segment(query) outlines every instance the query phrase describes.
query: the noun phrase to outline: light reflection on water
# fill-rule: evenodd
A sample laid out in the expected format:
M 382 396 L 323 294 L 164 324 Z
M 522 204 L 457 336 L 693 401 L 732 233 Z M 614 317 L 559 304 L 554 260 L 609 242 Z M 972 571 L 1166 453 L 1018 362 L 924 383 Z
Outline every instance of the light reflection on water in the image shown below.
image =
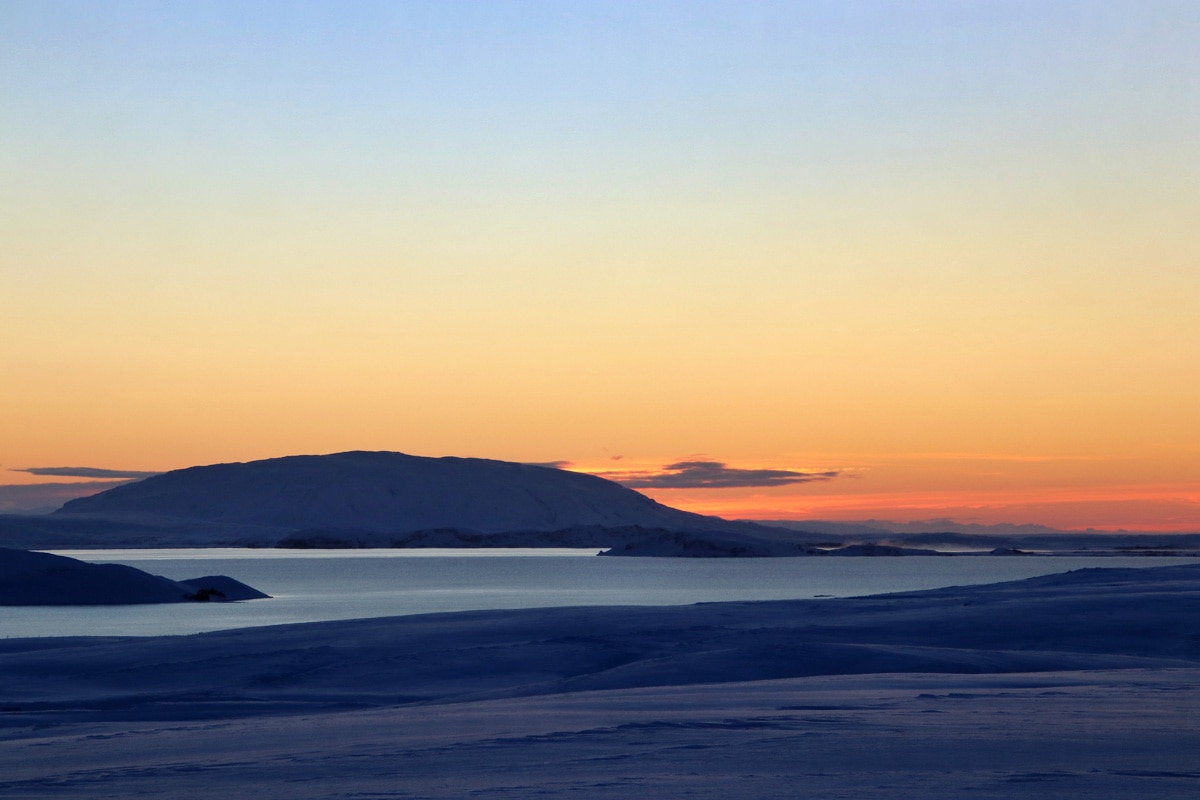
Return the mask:
M 226 548 L 161 548 L 157 549 L 119 549 L 55 550 L 46 552 L 98 563 L 127 563 L 131 562 L 209 559 L 232 559 L 241 560 L 264 559 L 274 560 L 355 558 L 359 559 L 382 558 L 505 557 L 522 556 L 556 557 L 573 556 L 593 556 L 602 551 L 598 548 L 422 548 L 401 549 L 381 548 L 346 549 Z
M 580 605 L 675 605 L 702 602 L 770 600 L 852 596 L 1014 580 L 1087 567 L 1148 567 L 1197 562 L 1188 558 L 979 556 L 970 557 L 694 559 L 594 557 L 595 550 L 351 550 L 194 549 L 165 550 L 55 551 L 89 561 L 126 564 L 177 580 L 217 574 L 228 575 L 272 595 L 272 599 L 238 603 L 84 607 L 7 607 L 0 610 L 0 637 L 103 635 L 164 635 L 273 624 L 452 611 Z

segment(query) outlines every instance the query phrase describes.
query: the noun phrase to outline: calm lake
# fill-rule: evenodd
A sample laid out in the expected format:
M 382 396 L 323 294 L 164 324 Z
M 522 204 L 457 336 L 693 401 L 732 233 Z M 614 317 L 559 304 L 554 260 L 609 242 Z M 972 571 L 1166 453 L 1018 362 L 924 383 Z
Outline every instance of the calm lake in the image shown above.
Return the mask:
M 239 603 L 150 605 L 107 607 L 0 607 L 0 637 L 185 634 L 211 630 L 286 623 L 469 610 L 581 605 L 674 605 L 700 602 L 843 597 L 1013 580 L 1089 567 L 1148 567 L 1197 562 L 1187 558 L 980 556 L 937 557 L 701 559 L 595 557 L 595 550 L 345 550 L 200 549 L 196 550 L 103 550 L 54 552 L 98 563 L 122 563 L 177 580 L 217 574 L 228 575 L 272 595 L 272 599 Z

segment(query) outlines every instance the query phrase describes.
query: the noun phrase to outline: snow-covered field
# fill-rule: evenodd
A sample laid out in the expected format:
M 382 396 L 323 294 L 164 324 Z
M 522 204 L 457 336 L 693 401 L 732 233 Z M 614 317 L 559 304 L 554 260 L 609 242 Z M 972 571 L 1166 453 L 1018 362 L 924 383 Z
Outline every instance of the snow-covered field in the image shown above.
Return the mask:
M 0 792 L 4 798 L 664 797 L 1195 798 L 1200 793 L 1200 573 L 1200 565 L 1130 570 L 1090 570 L 1012 583 L 843 600 L 707 604 L 682 607 L 567 608 L 463 613 L 284 626 L 146 639 L 33 639 L 0 641 Z

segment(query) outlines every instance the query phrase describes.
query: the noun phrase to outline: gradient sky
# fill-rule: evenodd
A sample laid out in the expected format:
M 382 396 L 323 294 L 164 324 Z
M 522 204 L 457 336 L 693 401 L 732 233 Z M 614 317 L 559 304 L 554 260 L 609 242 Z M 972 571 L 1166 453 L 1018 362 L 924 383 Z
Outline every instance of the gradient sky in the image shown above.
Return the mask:
M 961 2 L 75 2 L 0 0 L 0 484 L 77 483 L 82 476 L 15 471 L 72 465 L 134 472 L 352 448 L 549 462 L 644 482 L 674 463 L 718 463 L 731 477 L 721 486 L 642 488 L 669 505 L 739 517 L 1033 522 L 1064 527 L 1200 530 L 1200 4 L 1193 2 Z M 837 473 L 762 486 L 754 470 Z

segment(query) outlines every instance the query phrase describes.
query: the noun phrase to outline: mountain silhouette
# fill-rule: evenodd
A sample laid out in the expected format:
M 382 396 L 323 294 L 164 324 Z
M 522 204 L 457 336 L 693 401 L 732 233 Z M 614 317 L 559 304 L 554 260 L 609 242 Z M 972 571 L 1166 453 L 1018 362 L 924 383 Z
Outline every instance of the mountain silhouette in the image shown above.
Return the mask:
M 547 467 L 476 458 L 422 457 L 393 452 L 356 451 L 326 455 L 299 455 L 258 461 L 200 466 L 168 472 L 66 503 L 55 515 L 137 519 L 167 519 L 266 526 L 294 530 L 351 530 L 394 534 L 439 529 L 453 529 L 489 533 L 520 531 L 552 531 L 581 526 L 619 527 L 634 526 L 672 530 L 742 531 L 747 525 L 672 509 L 636 492 L 599 477 Z

